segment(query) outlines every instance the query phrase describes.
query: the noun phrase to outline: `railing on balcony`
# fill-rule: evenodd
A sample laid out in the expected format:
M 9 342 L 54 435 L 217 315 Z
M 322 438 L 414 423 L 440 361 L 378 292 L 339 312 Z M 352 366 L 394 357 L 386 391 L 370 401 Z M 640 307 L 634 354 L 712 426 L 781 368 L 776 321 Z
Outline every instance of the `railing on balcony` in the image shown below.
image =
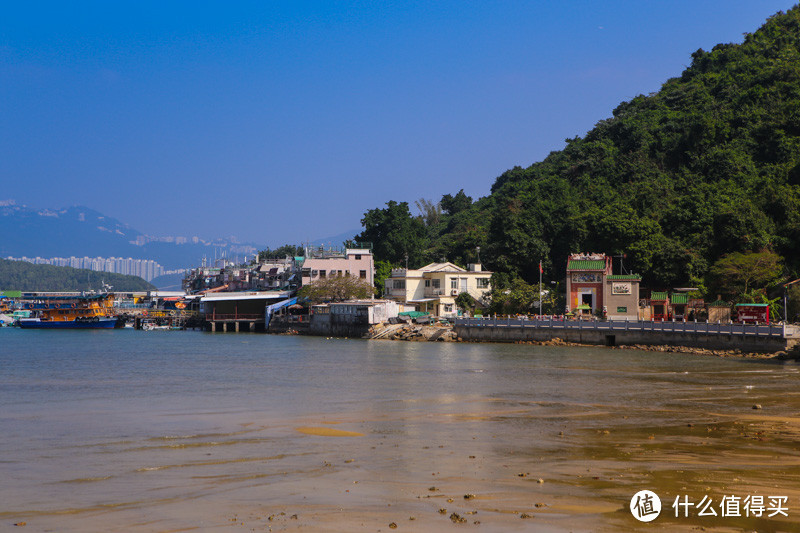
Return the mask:
M 446 295 L 446 290 L 441 288 L 430 287 L 426 287 L 424 291 L 424 297 L 437 297 Z

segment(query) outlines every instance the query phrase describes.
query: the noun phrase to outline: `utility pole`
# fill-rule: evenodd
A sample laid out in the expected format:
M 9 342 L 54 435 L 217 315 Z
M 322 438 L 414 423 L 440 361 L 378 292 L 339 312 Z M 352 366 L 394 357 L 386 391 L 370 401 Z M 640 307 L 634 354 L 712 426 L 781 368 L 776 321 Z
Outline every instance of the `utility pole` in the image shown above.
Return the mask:
M 543 271 L 542 262 L 540 259 L 539 266 L 539 317 L 543 316 L 542 315 L 542 302 L 543 298 L 542 289 L 542 277 Z
M 623 260 L 623 259 L 627 257 L 627 254 L 621 254 L 619 255 L 612 256 L 620 259 L 620 274 L 627 274 L 624 267 Z

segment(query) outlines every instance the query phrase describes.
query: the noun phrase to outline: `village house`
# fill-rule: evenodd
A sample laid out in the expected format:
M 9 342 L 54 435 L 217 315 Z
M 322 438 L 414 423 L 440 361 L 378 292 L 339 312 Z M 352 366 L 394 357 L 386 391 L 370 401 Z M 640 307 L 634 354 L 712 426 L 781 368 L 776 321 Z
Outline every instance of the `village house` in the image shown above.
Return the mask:
M 354 276 L 365 281 L 371 285 L 374 283 L 374 262 L 372 250 L 368 248 L 347 248 L 343 250 L 329 250 L 308 248 L 302 266 L 302 285 L 306 285 L 314 282 L 332 277 L 343 276 Z
M 382 323 L 398 316 L 398 303 L 392 300 L 382 299 L 374 299 L 372 300 L 354 300 L 316 305 L 312 306 L 312 313 L 310 319 L 310 333 L 320 335 L 330 335 L 361 336 L 366 333 L 371 325 Z
M 432 263 L 419 269 L 393 269 L 390 278 L 385 280 L 385 296 L 405 305 L 405 309 L 412 306 L 418 311 L 427 312 L 435 316 L 455 316 L 457 312 L 455 301 L 459 294 L 467 293 L 480 304 L 491 291 L 490 279 L 493 272 L 483 270 L 480 263 L 469 264 L 467 270 L 449 262 Z

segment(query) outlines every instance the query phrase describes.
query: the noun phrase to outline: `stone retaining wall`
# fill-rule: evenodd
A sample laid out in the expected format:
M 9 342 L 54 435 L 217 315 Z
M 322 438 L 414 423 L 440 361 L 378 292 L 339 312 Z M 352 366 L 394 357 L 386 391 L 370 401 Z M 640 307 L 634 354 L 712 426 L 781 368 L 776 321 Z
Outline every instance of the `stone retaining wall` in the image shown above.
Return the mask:
M 754 352 L 769 353 L 787 350 L 787 339 L 778 337 L 770 337 L 750 335 L 740 335 L 645 331 L 639 331 L 583 329 L 559 329 L 505 326 L 470 326 L 456 325 L 454 329 L 459 338 L 464 341 L 487 342 L 548 341 L 556 337 L 572 343 L 614 346 L 619 345 L 658 345 L 694 347 L 698 348 L 727 350 L 738 349 L 744 352 Z

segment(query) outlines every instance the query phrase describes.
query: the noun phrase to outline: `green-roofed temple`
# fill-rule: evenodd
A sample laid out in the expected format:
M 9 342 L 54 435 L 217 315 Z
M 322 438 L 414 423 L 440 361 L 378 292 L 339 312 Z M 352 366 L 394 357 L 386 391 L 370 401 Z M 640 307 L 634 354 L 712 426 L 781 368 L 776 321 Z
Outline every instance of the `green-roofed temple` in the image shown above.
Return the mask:
M 634 274 L 612 274 L 612 258 L 603 253 L 576 253 L 569 256 L 567 263 L 567 312 L 586 317 L 590 316 L 600 311 L 606 318 L 614 320 L 639 320 L 639 284 L 642 276 Z

